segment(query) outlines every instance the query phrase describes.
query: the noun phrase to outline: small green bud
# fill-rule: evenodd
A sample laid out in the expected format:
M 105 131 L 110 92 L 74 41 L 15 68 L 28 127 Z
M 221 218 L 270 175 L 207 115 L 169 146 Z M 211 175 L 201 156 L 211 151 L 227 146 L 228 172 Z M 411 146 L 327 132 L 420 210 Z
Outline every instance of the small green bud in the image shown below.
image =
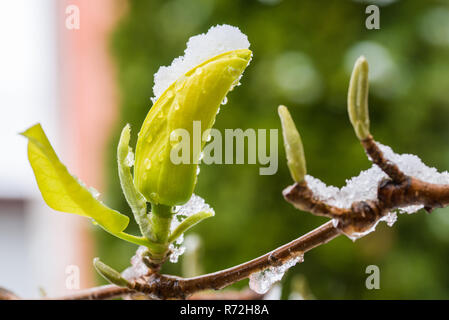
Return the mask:
M 100 260 L 97 256 L 93 261 L 94 266 L 98 273 L 107 280 L 111 283 L 123 287 L 127 287 L 129 283 L 127 280 L 122 277 L 120 273 L 109 266 L 100 261 Z
M 369 122 L 368 99 L 369 88 L 368 75 L 368 61 L 362 56 L 357 59 L 351 76 L 348 93 L 348 111 L 350 120 L 354 128 L 356 134 L 359 140 L 364 140 L 370 135 L 369 128 L 370 120 Z
M 229 91 L 235 86 L 251 59 L 251 51 L 246 49 L 240 49 L 218 55 L 197 66 L 173 83 L 160 97 L 151 108 L 141 128 L 137 142 L 134 178 L 134 184 L 141 194 L 151 203 L 171 206 L 183 204 L 189 200 L 196 184 L 197 168 L 202 148 L 206 141 L 202 138 L 205 131 L 211 128 L 221 103 Z M 175 164 L 171 159 L 172 150 L 182 150 L 184 158 L 185 148 L 179 149 L 187 142 L 188 160 Z M 199 141 L 194 140 L 194 135 L 198 122 L 201 126 Z
M 131 131 L 130 125 L 128 123 L 122 130 L 117 150 L 117 157 L 119 178 L 123 193 L 131 209 L 142 234 L 148 239 L 153 239 L 151 232 L 151 228 L 149 220 L 147 216 L 147 204 L 145 199 L 136 189 L 133 180 L 131 169 L 134 159 L 134 154 L 129 146 Z
M 306 174 L 306 165 L 302 141 L 291 116 L 288 110 L 285 106 L 282 105 L 278 107 L 278 111 L 281 121 L 284 143 L 287 159 L 287 163 L 290 173 L 292 177 L 295 182 L 299 182 L 303 181 Z

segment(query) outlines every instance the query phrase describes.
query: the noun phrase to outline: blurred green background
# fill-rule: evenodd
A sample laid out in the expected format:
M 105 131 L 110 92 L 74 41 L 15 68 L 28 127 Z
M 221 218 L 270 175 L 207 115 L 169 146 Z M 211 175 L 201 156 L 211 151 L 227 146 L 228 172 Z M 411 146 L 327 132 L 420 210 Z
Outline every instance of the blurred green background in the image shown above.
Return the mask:
M 170 0 L 151 1 L 129 0 L 127 11 L 111 36 L 111 51 L 117 65 L 121 102 L 121 121 L 111 139 L 107 167 L 109 204 L 120 211 L 130 212 L 120 191 L 116 168 L 115 150 L 121 128 L 127 123 L 132 123 L 134 140 L 145 116 L 151 106 L 153 75 L 161 65 L 169 65 L 174 58 L 182 54 L 189 36 L 208 31 L 210 26 L 226 23 L 237 26 L 248 36 L 254 56 L 242 79 L 242 85 L 228 95 L 229 101 L 217 117 L 215 127 L 221 130 L 225 128 L 281 128 L 276 109 L 280 103 L 288 106 L 303 138 L 309 173 L 327 183 L 342 187 L 346 180 L 371 166 L 353 132 L 346 113 L 346 95 L 351 68 L 357 56 L 364 54 L 370 63 L 371 81 L 370 104 L 372 131 L 377 140 L 392 147 L 396 152 L 417 154 L 429 165 L 445 170 L 449 169 L 449 9 L 447 1 L 369 1 L 380 6 L 380 30 L 365 29 L 366 3 L 336 0 L 309 1 Z M 292 268 L 283 281 L 283 298 L 287 298 L 294 274 L 302 274 L 307 280 L 312 294 L 318 299 L 384 299 L 449 298 L 449 276 L 446 271 L 449 264 L 449 209 L 440 209 L 428 216 L 422 211 L 407 217 L 401 215 L 392 229 L 381 223 L 375 232 L 354 243 L 343 236 L 306 254 L 304 263 Z M 202 264 L 204 272 L 212 272 L 238 264 L 263 254 L 317 227 L 327 220 L 296 210 L 282 199 L 281 191 L 292 182 L 286 166 L 282 142 L 279 136 L 279 170 L 275 176 L 259 176 L 259 165 L 202 165 L 195 193 L 204 198 L 217 211 L 215 216 L 192 229 L 203 239 Z M 136 247 L 98 231 L 100 256 L 115 267 L 125 269 Z M 380 267 L 380 290 L 367 290 L 365 268 L 372 264 Z M 181 274 L 180 263 L 163 266 L 166 273 Z M 239 288 L 247 285 L 248 281 L 243 281 L 234 286 Z

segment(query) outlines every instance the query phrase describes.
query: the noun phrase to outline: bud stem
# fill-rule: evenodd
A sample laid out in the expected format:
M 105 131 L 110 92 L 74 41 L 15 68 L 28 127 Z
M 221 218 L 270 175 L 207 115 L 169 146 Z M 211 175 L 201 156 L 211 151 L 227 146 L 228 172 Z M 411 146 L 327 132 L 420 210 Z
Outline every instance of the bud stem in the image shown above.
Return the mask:
M 150 217 L 150 223 L 152 230 L 152 234 L 154 237 L 156 242 L 163 246 L 158 251 L 150 250 L 151 255 L 151 259 L 156 262 L 157 261 L 162 261 L 165 259 L 168 249 L 169 242 L 168 241 L 173 215 L 171 206 L 162 205 L 152 203 L 152 211 Z

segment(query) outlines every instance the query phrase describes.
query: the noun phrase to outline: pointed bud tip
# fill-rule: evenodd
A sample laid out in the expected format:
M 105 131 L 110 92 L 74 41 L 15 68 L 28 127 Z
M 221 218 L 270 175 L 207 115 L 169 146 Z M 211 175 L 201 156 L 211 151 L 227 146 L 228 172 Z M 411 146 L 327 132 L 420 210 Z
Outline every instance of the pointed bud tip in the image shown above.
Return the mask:
M 367 59 L 362 54 L 356 61 L 354 68 L 354 70 L 357 69 L 365 73 L 366 72 L 367 74 L 369 67 L 369 65 Z
M 279 105 L 278 108 L 278 113 L 280 114 L 288 111 L 287 107 L 283 105 Z
M 367 60 L 365 56 L 363 55 L 362 55 L 358 57 L 356 61 L 356 63 L 367 63 Z

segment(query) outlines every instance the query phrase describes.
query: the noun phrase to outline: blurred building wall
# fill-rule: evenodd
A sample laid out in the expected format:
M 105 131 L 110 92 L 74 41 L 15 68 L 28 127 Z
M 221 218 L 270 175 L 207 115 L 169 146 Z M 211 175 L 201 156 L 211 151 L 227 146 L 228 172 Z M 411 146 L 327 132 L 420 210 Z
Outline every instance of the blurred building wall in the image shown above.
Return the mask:
M 76 1 L 41 0 L 37 1 L 12 0 L 0 2 L 0 35 L 3 41 L 0 45 L 0 148 L 8 153 L 0 156 L 0 284 L 26 297 L 38 297 L 38 287 L 42 287 L 49 295 L 63 294 L 75 289 L 78 267 L 80 289 L 94 285 L 92 261 L 95 251 L 90 231 L 92 227 L 88 220 L 77 216 L 53 212 L 42 200 L 26 157 L 26 140 L 16 134 L 37 122 L 41 123 L 60 158 L 74 175 L 101 192 L 103 188 L 103 161 L 104 145 L 116 116 L 116 100 L 113 69 L 108 54 L 108 33 L 118 15 L 113 1 L 103 0 L 90 1 L 86 0 Z M 71 4 L 79 8 L 80 18 L 79 29 L 67 29 L 68 8 Z

